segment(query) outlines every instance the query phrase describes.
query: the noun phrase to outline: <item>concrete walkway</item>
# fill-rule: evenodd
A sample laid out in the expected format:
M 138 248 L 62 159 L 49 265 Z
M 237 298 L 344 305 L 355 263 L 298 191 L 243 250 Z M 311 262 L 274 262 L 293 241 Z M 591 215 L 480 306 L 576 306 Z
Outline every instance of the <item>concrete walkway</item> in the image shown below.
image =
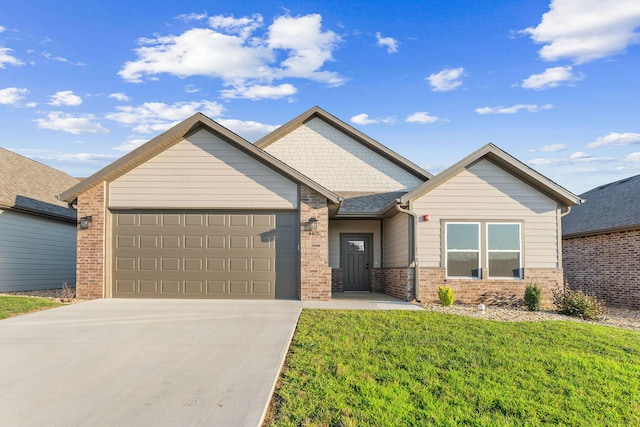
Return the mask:
M 422 309 L 379 293 L 336 294 L 331 302 L 208 300 L 148 300 L 114 299 L 95 300 L 12 318 L 0 320 L 0 425 L 8 426 L 259 426 L 267 407 L 302 308 L 363 309 Z

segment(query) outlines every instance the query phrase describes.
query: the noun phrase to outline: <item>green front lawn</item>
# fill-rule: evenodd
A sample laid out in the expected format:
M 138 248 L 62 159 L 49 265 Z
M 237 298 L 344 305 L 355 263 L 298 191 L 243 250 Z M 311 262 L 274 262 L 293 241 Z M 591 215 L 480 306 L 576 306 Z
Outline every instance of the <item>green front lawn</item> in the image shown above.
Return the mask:
M 56 307 L 62 305 L 56 301 L 50 299 L 33 297 L 0 295 L 0 319 L 8 318 L 9 317 L 34 311 Z
M 561 425 L 572 426 L 617 425 L 623 426 L 640 425 L 640 332 L 571 322 L 546 322 L 504 323 L 431 312 L 303 310 L 270 416 L 268 426 L 393 426 L 462 425 L 485 426 Z

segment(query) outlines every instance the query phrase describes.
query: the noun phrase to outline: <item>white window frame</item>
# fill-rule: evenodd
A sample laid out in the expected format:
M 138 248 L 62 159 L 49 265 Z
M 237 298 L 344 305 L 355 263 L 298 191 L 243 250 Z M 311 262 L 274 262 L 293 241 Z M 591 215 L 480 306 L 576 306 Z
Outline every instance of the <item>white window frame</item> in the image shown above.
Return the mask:
M 487 222 L 485 226 L 486 254 L 487 267 L 489 279 L 522 279 L 523 273 L 522 238 L 522 224 L 519 222 L 497 222 L 493 221 L 491 222 Z M 489 225 L 516 225 L 518 228 L 518 250 L 491 250 L 489 247 Z M 493 276 L 491 270 L 489 267 L 490 258 L 489 257 L 490 253 L 518 253 L 519 255 L 518 276 Z
M 451 279 L 478 280 L 482 278 L 482 267 L 483 263 L 482 254 L 482 224 L 478 222 L 445 221 L 445 234 L 444 238 L 445 252 L 445 262 L 446 278 Z M 478 276 L 450 276 L 448 269 L 448 258 L 450 252 L 473 252 L 473 250 L 465 249 L 448 249 L 448 225 L 476 225 L 478 230 L 478 249 L 476 250 L 478 254 L 478 264 L 477 268 L 478 272 Z

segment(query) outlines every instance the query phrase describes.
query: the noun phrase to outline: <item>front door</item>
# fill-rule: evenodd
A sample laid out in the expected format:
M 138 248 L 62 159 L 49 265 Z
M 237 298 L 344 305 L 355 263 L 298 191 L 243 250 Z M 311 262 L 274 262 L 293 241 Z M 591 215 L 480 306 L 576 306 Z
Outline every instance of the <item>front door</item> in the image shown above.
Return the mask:
M 343 274 L 343 291 L 371 291 L 371 272 L 370 268 L 371 260 L 371 235 L 365 234 L 343 234 L 341 237 L 341 258 Z

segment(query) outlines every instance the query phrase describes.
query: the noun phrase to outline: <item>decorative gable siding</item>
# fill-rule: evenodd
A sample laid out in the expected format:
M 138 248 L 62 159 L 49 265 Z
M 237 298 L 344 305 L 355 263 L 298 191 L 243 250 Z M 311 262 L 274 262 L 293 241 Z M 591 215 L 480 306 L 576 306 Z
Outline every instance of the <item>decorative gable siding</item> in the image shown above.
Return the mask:
M 418 199 L 413 203 L 413 210 L 420 215 L 429 214 L 429 221 L 419 221 L 419 253 L 421 267 L 441 267 L 442 241 L 441 233 L 443 220 L 496 221 L 523 221 L 524 236 L 523 243 L 523 259 L 525 268 L 560 268 L 559 213 L 557 203 L 548 197 L 488 160 L 481 160 Z
M 296 209 L 298 205 L 298 193 L 297 184 L 209 132 L 202 130 L 185 139 L 113 181 L 109 187 L 109 208 L 180 208 L 257 209 Z
M 412 189 L 424 182 L 397 165 L 376 153 L 320 119 L 314 118 L 266 147 L 266 151 L 321 185 L 334 191 L 382 192 Z
M 60 288 L 64 281 L 71 287 L 75 286 L 76 272 L 76 241 L 75 224 L 58 221 L 12 211 L 0 210 L 0 291 L 17 291 Z

